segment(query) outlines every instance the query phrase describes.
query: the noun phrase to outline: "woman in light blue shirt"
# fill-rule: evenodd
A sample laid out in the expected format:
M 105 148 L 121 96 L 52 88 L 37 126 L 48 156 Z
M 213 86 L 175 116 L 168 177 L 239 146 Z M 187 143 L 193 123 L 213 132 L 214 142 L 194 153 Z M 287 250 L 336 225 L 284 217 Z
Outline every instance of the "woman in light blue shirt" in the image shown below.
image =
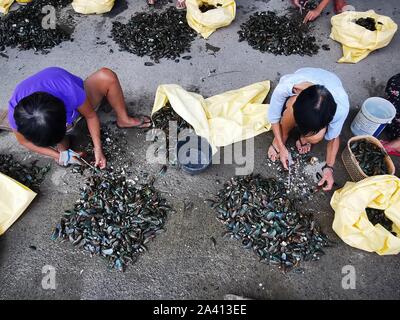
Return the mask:
M 274 161 L 279 158 L 285 169 L 288 169 L 288 151 L 285 145 L 291 130 L 296 126 L 300 132 L 300 137 L 296 142 L 296 146 L 300 154 L 308 153 L 311 149 L 311 145 L 318 143 L 324 138 L 328 141 L 327 145 L 326 164 L 323 168 L 323 176 L 319 184 L 326 191 L 331 189 L 334 183 L 333 168 L 339 147 L 339 136 L 349 111 L 349 100 L 340 80 L 335 74 L 319 68 L 302 68 L 291 74 L 283 76 L 272 95 L 267 117 L 272 126 L 274 137 L 273 142 L 268 150 L 268 157 Z

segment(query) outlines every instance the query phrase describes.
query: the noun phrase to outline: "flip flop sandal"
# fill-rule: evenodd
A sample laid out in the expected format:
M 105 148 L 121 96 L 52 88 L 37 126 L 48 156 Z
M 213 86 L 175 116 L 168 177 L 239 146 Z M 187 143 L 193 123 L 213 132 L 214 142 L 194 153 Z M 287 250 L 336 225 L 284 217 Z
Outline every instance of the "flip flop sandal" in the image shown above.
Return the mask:
M 152 124 L 152 121 L 150 117 L 143 115 L 141 115 L 137 117 L 140 119 L 140 123 L 137 125 L 129 127 L 123 127 L 119 126 L 117 122 L 115 122 L 116 125 L 118 129 L 124 130 L 127 129 L 147 129 L 151 128 Z M 148 126 L 143 127 L 144 124 L 151 124 Z

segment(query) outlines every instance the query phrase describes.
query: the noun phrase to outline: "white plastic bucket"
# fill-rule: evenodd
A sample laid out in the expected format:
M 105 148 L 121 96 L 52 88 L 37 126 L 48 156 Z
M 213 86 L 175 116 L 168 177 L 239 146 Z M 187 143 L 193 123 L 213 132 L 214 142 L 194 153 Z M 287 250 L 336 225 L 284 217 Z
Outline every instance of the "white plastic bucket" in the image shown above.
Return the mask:
M 365 100 L 360 110 L 354 119 L 351 125 L 351 130 L 354 135 L 371 135 L 377 137 L 383 130 L 387 124 L 391 123 L 396 114 L 396 110 L 392 103 L 387 100 L 383 98 L 377 97 L 372 97 Z

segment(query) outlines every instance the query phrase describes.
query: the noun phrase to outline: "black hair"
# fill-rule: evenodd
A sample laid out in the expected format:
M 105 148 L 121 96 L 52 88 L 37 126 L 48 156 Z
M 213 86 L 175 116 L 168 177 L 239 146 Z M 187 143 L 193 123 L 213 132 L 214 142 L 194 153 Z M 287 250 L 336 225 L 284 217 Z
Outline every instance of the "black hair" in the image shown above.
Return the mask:
M 313 85 L 301 91 L 293 105 L 294 117 L 298 128 L 302 136 L 313 135 L 317 133 L 322 129 L 326 128 L 331 121 L 332 121 L 337 109 L 337 105 L 331 93 L 323 85 Z
M 66 131 L 66 115 L 65 106 L 62 100 L 48 93 L 42 92 L 36 92 L 20 100 L 16 106 L 14 112 L 14 117 L 17 127 L 18 132 L 22 134 L 27 140 L 40 147 L 48 147 L 57 144 L 64 138 Z

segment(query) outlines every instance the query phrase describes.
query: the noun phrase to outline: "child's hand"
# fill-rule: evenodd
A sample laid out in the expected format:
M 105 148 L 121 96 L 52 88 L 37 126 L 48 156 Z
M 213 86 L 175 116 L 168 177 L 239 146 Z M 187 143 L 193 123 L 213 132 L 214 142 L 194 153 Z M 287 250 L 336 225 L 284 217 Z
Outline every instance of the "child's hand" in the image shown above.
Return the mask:
M 103 149 L 95 149 L 94 153 L 95 157 L 95 166 L 101 168 L 99 169 L 104 169 L 106 166 L 107 162 L 102 150 Z

